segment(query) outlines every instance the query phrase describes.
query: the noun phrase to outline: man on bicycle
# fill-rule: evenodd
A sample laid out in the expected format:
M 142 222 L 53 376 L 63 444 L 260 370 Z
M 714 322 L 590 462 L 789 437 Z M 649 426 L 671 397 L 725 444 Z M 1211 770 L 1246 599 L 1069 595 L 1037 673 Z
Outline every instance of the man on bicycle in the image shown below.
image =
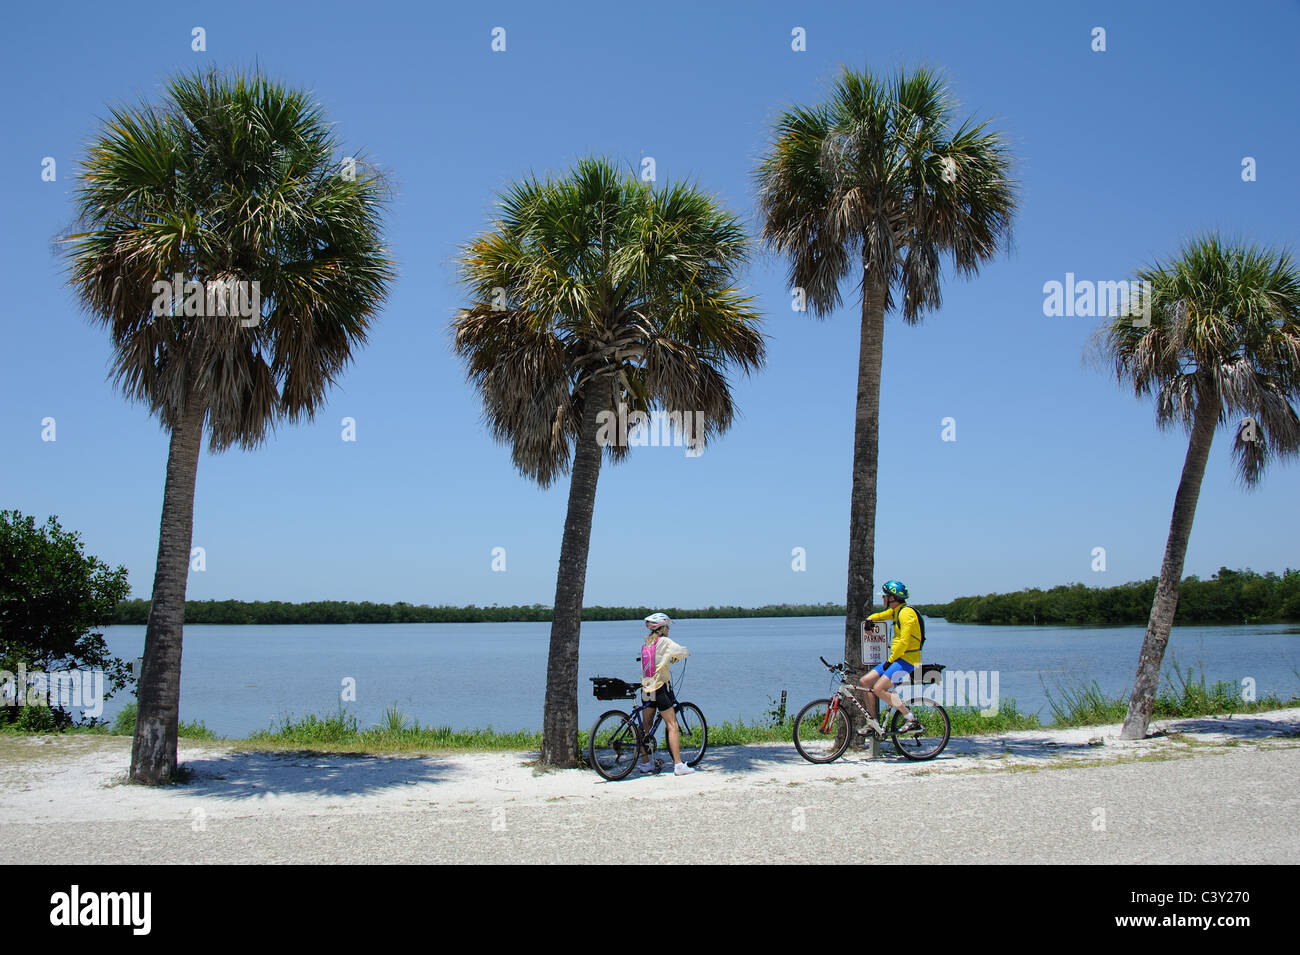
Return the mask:
M 879 700 L 883 700 L 905 716 L 905 722 L 899 732 L 906 733 L 921 730 L 921 724 L 896 693 L 891 692 L 891 688 L 903 679 L 909 678 L 921 664 L 922 633 L 918 613 L 906 605 L 908 590 L 899 580 L 890 580 L 883 585 L 883 600 L 886 610 L 868 616 L 868 620 L 891 620 L 895 621 L 894 634 L 887 661 L 869 672 L 859 680 L 859 685 L 867 691 L 866 705 L 872 721 L 858 731 L 862 735 L 873 734 L 883 736 L 883 731 L 878 722 Z
M 680 734 L 674 706 L 676 701 L 669 682 L 670 663 L 687 658 L 688 651 L 668 638 L 668 631 L 672 621 L 665 613 L 655 613 L 644 619 L 648 632 L 641 651 L 642 667 L 642 700 L 653 704 L 653 708 L 647 707 L 642 714 L 645 732 L 649 735 L 656 709 L 666 725 L 668 746 L 674 762 L 674 775 L 694 773 L 693 769 L 683 762 L 680 751 Z M 655 766 L 650 762 L 648 753 L 643 749 L 637 767 L 639 772 L 646 773 L 655 771 Z

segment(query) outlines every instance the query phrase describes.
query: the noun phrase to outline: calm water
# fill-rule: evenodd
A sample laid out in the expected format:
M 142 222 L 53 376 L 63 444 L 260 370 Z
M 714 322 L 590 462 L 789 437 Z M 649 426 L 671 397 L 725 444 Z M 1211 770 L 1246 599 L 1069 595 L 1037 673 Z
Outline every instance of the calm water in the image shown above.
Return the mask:
M 391 703 L 424 725 L 540 730 L 549 623 L 313 626 L 189 626 L 185 629 L 180 716 L 202 721 L 219 735 L 241 737 L 286 717 L 334 711 L 344 677 L 356 679 L 357 702 L 349 705 L 363 726 L 378 722 Z M 673 627 L 672 638 L 692 651 L 682 680 L 674 672 L 680 698 L 697 702 L 710 720 L 761 719 L 784 687 L 792 710 L 827 691 L 830 679 L 816 657 L 842 659 L 843 618 L 686 620 Z M 1020 710 L 1052 719 L 1045 693 L 1063 679 L 1068 685 L 1095 680 L 1109 694 L 1130 688 L 1145 628 L 980 627 L 927 619 L 926 662 L 946 664 L 949 669 L 997 671 L 1001 700 L 1014 697 Z M 1254 677 L 1259 696 L 1271 690 L 1286 698 L 1300 691 L 1300 629 L 1292 625 L 1175 628 L 1164 664 L 1203 667 L 1208 682 Z M 638 679 L 637 655 L 644 631 L 640 621 L 584 623 L 580 661 L 580 725 L 587 726 L 609 705 L 591 697 L 591 675 Z M 104 632 L 111 652 L 128 661 L 142 655 L 145 627 L 111 627 Z M 104 706 L 110 719 L 125 701 L 115 697 Z

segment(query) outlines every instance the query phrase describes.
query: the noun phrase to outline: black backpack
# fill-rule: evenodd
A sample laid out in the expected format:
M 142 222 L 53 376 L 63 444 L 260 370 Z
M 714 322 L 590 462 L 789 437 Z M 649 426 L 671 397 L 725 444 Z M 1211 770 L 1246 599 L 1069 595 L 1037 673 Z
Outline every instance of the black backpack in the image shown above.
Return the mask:
M 915 607 L 912 607 L 917 616 L 921 634 L 921 642 L 918 650 L 923 648 L 925 640 L 925 617 L 917 611 Z M 899 613 L 901 614 L 901 607 Z M 901 620 L 899 622 L 901 626 Z

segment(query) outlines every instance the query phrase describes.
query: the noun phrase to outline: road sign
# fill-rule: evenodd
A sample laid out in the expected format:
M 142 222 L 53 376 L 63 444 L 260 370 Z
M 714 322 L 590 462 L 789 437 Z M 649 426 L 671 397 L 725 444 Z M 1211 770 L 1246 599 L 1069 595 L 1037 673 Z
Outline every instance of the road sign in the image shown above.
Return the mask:
M 872 667 L 882 664 L 886 661 L 889 646 L 892 639 L 892 628 L 893 622 L 888 620 L 876 621 L 864 621 L 862 625 L 862 659 L 865 666 Z

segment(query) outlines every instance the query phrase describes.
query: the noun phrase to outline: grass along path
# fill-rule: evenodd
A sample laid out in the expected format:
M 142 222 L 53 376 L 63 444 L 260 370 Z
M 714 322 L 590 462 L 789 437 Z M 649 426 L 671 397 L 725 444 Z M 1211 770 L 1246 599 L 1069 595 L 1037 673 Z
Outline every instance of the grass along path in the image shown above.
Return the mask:
M 540 749 L 541 732 L 423 726 L 393 706 L 388 709 L 381 724 L 362 728 L 355 715 L 341 708 L 333 714 L 282 719 L 278 727 L 256 732 L 245 739 L 227 740 L 249 751 L 309 750 L 328 753 L 411 754 L 530 751 Z M 1094 681 L 1091 685 L 1059 686 L 1055 694 L 1047 692 L 1055 722 L 1045 725 L 1035 715 L 1019 713 L 1014 698 L 1001 701 L 996 714 L 984 715 L 975 707 L 948 707 L 952 738 L 993 736 L 1021 731 L 1109 725 L 1122 722 L 1127 710 L 1127 695 L 1107 697 Z M 1254 714 L 1300 706 L 1300 696 L 1286 701 L 1274 694 L 1244 702 L 1236 685 L 1222 680 L 1207 687 L 1203 675 L 1197 680 L 1192 669 L 1182 671 L 1175 665 L 1155 703 L 1152 720 L 1191 719 L 1213 716 Z M 793 713 L 773 710 L 766 720 L 747 723 L 743 720 L 709 722 L 708 749 L 764 743 L 792 743 Z M 69 735 L 133 735 L 136 709 L 130 703 L 110 725 L 70 728 Z M 40 721 L 41 710 L 26 708 L 27 721 L 0 730 L 0 754 L 7 735 L 49 731 Z M 201 722 L 181 722 L 179 735 L 186 740 L 222 740 Z M 587 732 L 580 732 L 580 748 L 585 751 Z

